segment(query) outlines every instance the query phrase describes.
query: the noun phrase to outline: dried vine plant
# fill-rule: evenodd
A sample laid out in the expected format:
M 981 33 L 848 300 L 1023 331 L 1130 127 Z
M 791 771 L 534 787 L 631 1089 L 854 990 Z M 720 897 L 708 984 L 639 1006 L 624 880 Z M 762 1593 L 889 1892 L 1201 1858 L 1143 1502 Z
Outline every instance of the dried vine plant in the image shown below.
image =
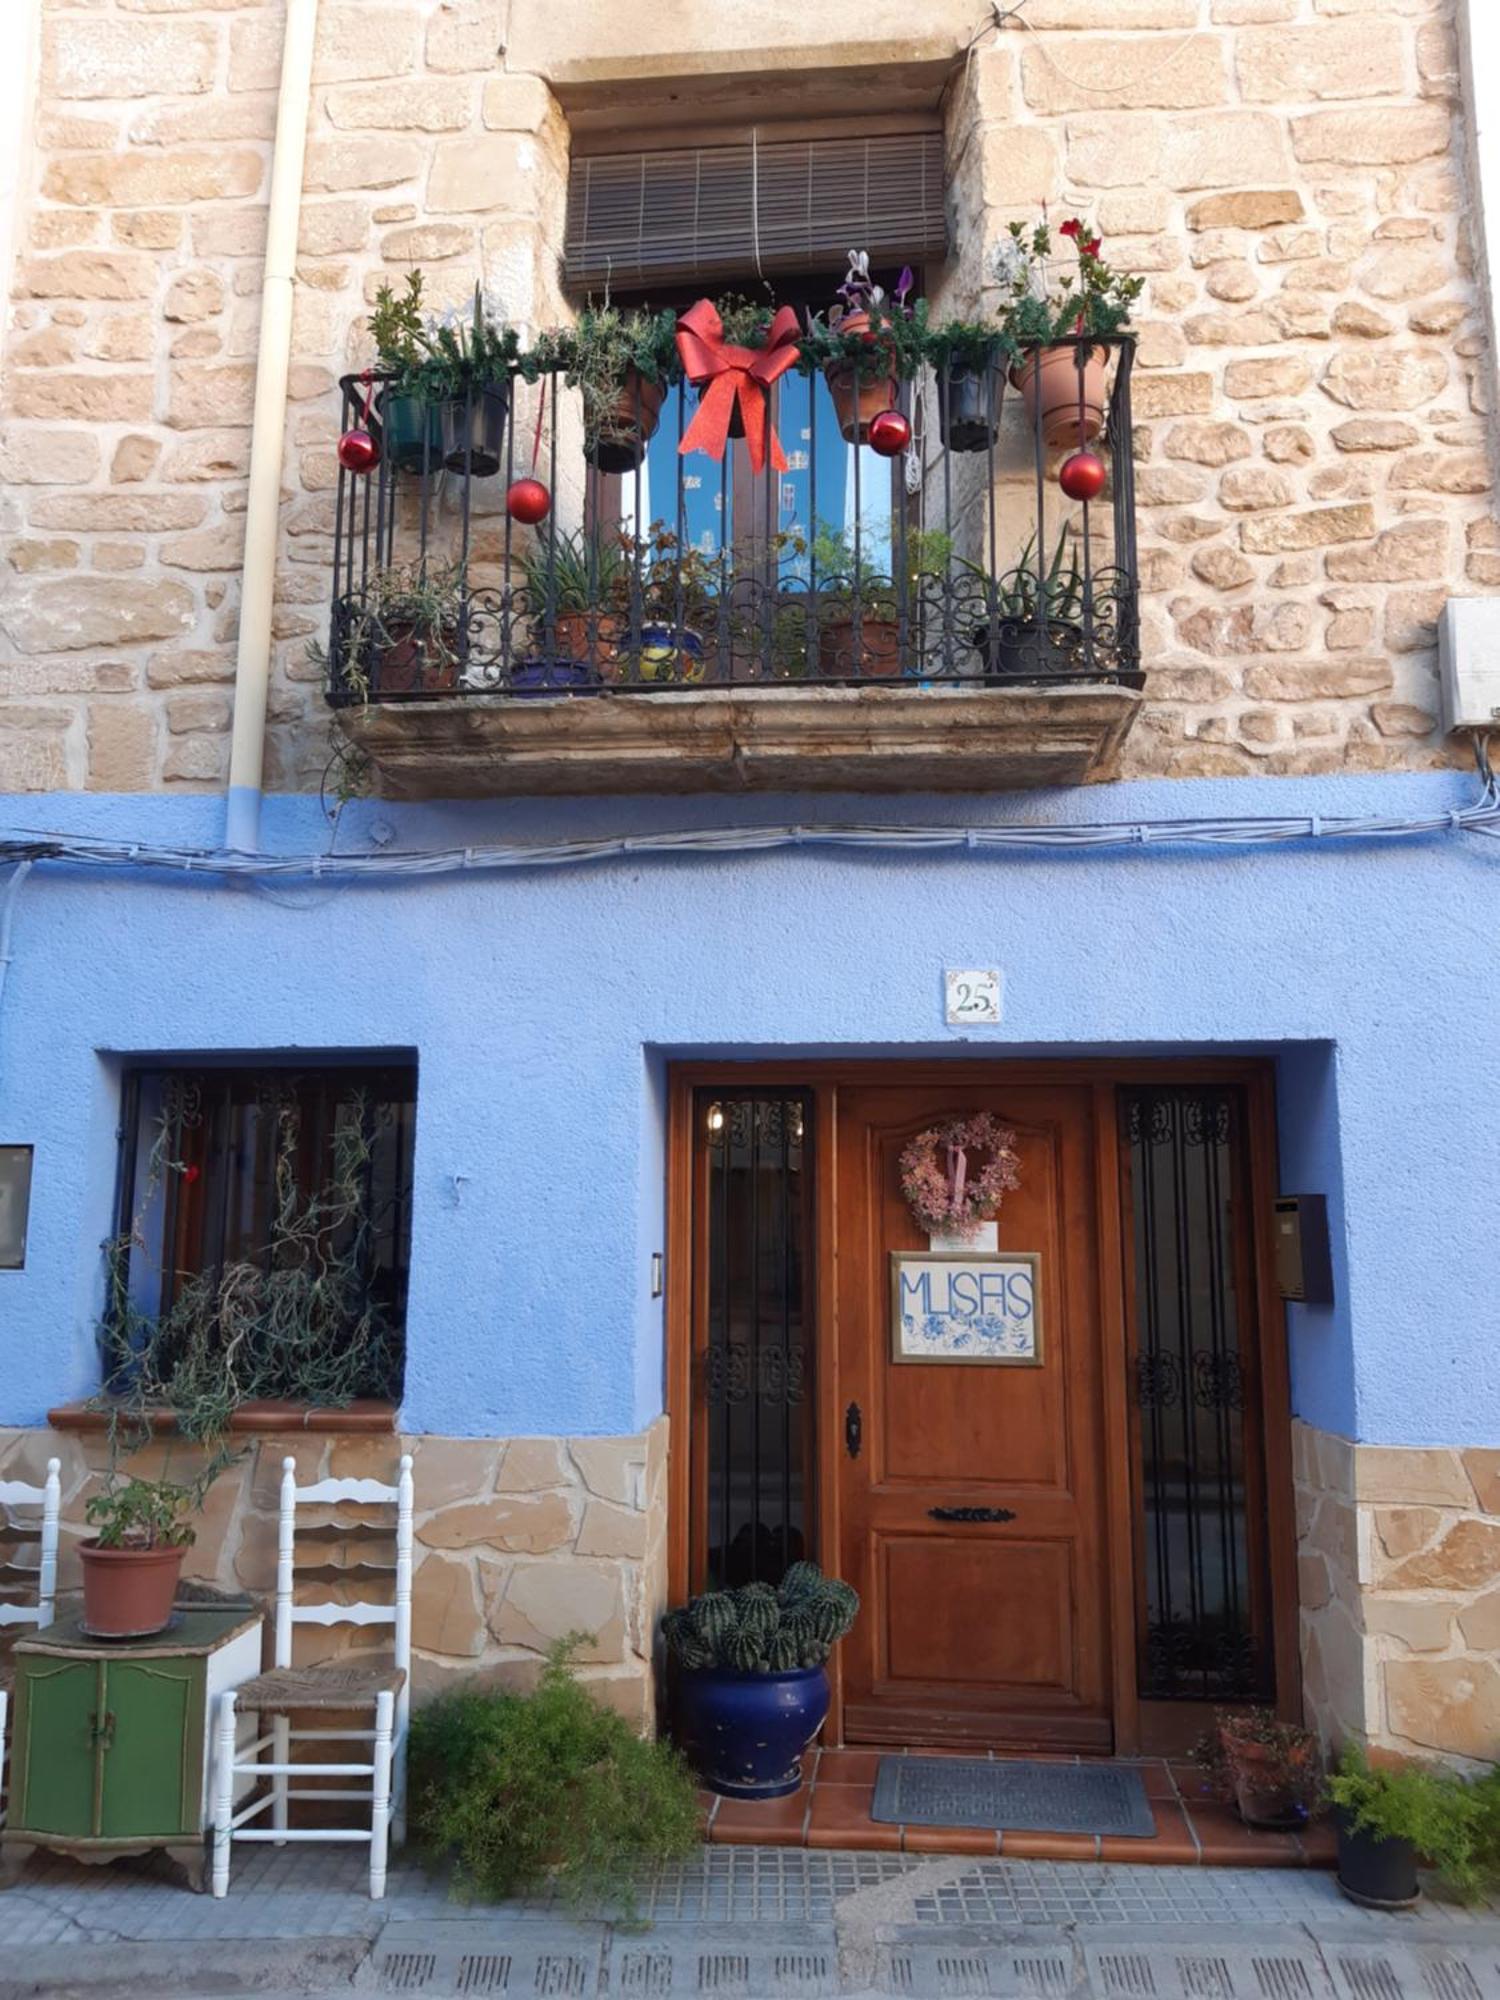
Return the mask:
M 170 1175 L 191 1179 L 197 1170 L 176 1157 L 178 1134 L 200 1115 L 195 1087 L 189 1082 L 168 1090 L 148 1157 L 145 1190 L 129 1229 L 106 1245 L 107 1299 L 102 1331 L 105 1380 L 93 1404 L 108 1415 L 112 1465 L 167 1426 L 208 1453 L 199 1493 L 238 1454 L 227 1442 L 234 1414 L 247 1401 L 269 1398 L 336 1408 L 360 1396 L 395 1397 L 403 1371 L 400 1333 L 370 1293 L 368 1270 L 374 1235 L 367 1194 L 374 1116 L 366 1093 L 356 1091 L 337 1110 L 328 1180 L 310 1196 L 299 1190 L 296 1169 L 302 1123 L 297 1103 L 284 1094 L 276 1100 L 272 1211 L 264 1243 L 256 1254 L 231 1260 L 216 1270 L 180 1275 L 168 1305 L 157 1315 L 142 1313 L 131 1294 L 132 1255 L 149 1255 L 143 1221 Z

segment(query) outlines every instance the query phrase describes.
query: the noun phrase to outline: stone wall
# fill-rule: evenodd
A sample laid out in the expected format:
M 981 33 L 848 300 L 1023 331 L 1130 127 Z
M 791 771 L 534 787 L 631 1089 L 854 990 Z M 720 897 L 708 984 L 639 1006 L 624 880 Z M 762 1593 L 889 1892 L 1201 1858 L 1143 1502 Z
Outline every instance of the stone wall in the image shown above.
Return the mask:
M 1500 1450 L 1360 1446 L 1299 1423 L 1294 1425 L 1305 1702 L 1309 1719 L 1331 1743 L 1354 1737 L 1398 1753 L 1481 1765 L 1500 1757 Z
M 664 1418 L 636 1437 L 485 1440 L 385 1436 L 267 1435 L 249 1442 L 244 1457 L 210 1487 L 184 1574 L 274 1598 L 279 1487 L 284 1456 L 295 1455 L 302 1484 L 326 1475 L 393 1479 L 401 1450 L 413 1452 L 416 1514 L 413 1601 L 414 1691 L 418 1700 L 451 1685 L 526 1686 L 550 1643 L 575 1631 L 589 1635 L 577 1654 L 580 1672 L 596 1694 L 642 1725 L 653 1713 L 652 1643 L 666 1588 L 666 1423 Z M 391 1510 L 342 1507 L 299 1512 L 299 1593 L 307 1602 L 354 1593 L 390 1596 Z M 86 1531 L 82 1512 L 108 1454 L 98 1434 L 0 1430 L 0 1476 L 41 1481 L 48 1456 L 62 1458 L 64 1509 L 60 1586 L 65 1593 L 80 1588 L 76 1543 Z M 388 1634 L 308 1627 L 298 1633 L 297 1663 L 388 1641 Z M 181 1443 L 153 1445 L 133 1464 L 144 1472 L 189 1479 L 199 1460 Z M 35 1560 L 23 1541 L 20 1560 Z
M 954 301 L 982 300 L 985 261 L 1006 221 L 1046 203 L 1087 213 L 1117 262 L 1147 275 L 1136 400 L 1149 705 L 1126 750 L 1126 773 L 1219 774 L 1408 767 L 1459 757 L 1435 725 L 1434 618 L 1445 594 L 1500 586 L 1500 541 L 1485 445 L 1483 326 L 1461 214 L 1459 87 L 1450 0 L 1034 0 L 1025 21 L 975 51 L 948 100 L 957 259 L 944 288 Z M 224 780 L 266 191 L 282 13 L 274 0 L 44 0 L 42 91 L 0 409 L 0 790 L 212 788 Z M 270 727 L 269 783 L 310 790 L 326 762 L 328 730 L 306 644 L 325 622 L 336 374 L 366 356 L 361 317 L 381 277 L 421 264 L 441 308 L 480 282 L 526 327 L 562 316 L 556 269 L 569 132 L 553 91 L 603 79 L 624 103 L 654 75 L 774 72 L 740 107 L 774 109 L 831 68 L 905 62 L 958 48 L 973 9 L 943 4 L 912 34 L 899 9 L 832 0 L 784 46 L 752 47 L 732 11 L 684 0 L 621 34 L 605 8 L 531 0 L 324 0 L 305 188 Z

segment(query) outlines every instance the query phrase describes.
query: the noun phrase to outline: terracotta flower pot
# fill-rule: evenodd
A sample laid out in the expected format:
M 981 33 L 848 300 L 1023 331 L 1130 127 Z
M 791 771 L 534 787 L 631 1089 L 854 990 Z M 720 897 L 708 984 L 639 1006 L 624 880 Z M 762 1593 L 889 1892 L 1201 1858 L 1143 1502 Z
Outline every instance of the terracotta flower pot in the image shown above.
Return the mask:
M 600 422 L 596 436 L 585 440 L 585 457 L 602 472 L 616 474 L 633 472 L 644 459 L 646 445 L 656 432 L 666 392 L 665 383 L 650 381 L 632 366 L 626 370 L 613 405 Z
M 870 358 L 856 369 L 854 362 L 829 363 L 823 370 L 845 442 L 867 443 L 870 423 L 875 416 L 895 405 L 899 386 L 871 329 L 868 313 L 858 311 L 845 314 L 838 324 L 838 332 L 848 335 L 866 334 L 871 351 Z
M 460 663 L 460 637 L 457 625 L 443 628 L 440 642 L 424 629 L 408 623 L 393 621 L 387 629 L 387 642 L 375 648 L 372 662 L 371 695 L 377 698 L 394 698 L 451 692 L 456 688 Z
M 1311 1763 L 1311 1751 L 1273 1750 L 1269 1745 L 1236 1735 L 1230 1730 L 1220 1728 L 1220 1739 L 1237 1810 L 1247 1826 L 1269 1830 L 1295 1829 L 1307 1823 L 1308 1814 L 1299 1777 Z
M 1061 344 L 1034 352 L 1010 371 L 1011 384 L 1021 392 L 1028 430 L 1034 435 L 1040 409 L 1042 439 L 1049 449 L 1084 445 L 1098 436 L 1104 427 L 1108 385 L 1107 380 L 1108 356 L 1105 347 L 1089 347 L 1082 369 L 1082 410 L 1080 414 L 1080 372 L 1078 358 L 1085 350 Z
M 101 1548 L 95 1539 L 80 1543 L 83 1578 L 83 1623 L 90 1636 L 123 1638 L 148 1635 L 162 1630 L 170 1620 L 185 1551 L 182 1546 Z
M 623 620 L 611 614 L 571 611 L 556 613 L 553 622 L 555 645 L 550 649 L 554 657 L 580 663 L 610 678 L 618 666 L 618 642 L 623 630 Z M 539 618 L 534 629 L 540 639 L 545 620 Z
M 828 617 L 822 622 L 819 638 L 819 670 L 827 678 L 863 679 L 896 677 L 901 671 L 899 624 L 895 619 L 877 617 L 867 613 L 861 618 L 858 644 L 856 644 L 853 614 Z

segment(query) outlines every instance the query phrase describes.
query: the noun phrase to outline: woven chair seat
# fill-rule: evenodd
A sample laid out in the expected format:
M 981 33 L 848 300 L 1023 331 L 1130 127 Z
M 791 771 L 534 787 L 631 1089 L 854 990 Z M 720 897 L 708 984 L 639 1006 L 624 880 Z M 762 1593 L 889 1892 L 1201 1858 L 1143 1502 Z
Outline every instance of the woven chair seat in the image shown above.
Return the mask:
M 279 1713 L 295 1709 L 340 1709 L 373 1706 L 379 1693 L 399 1693 L 407 1677 L 401 1668 L 320 1666 L 301 1669 L 272 1669 L 236 1688 L 237 1705 L 243 1709 Z

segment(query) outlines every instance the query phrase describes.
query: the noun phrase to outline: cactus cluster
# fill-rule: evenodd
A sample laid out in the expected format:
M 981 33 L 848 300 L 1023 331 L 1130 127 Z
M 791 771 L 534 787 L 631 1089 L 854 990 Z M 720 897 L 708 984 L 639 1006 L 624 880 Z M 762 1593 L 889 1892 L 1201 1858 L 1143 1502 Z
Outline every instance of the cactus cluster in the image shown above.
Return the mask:
M 748 1673 L 777 1673 L 824 1665 L 835 1643 L 849 1631 L 860 1606 L 857 1593 L 844 1581 L 824 1576 L 815 1562 L 794 1563 L 776 1588 L 758 1581 L 734 1590 L 709 1591 L 665 1616 L 662 1623 L 663 1638 L 680 1665 L 690 1670 L 725 1668 Z

